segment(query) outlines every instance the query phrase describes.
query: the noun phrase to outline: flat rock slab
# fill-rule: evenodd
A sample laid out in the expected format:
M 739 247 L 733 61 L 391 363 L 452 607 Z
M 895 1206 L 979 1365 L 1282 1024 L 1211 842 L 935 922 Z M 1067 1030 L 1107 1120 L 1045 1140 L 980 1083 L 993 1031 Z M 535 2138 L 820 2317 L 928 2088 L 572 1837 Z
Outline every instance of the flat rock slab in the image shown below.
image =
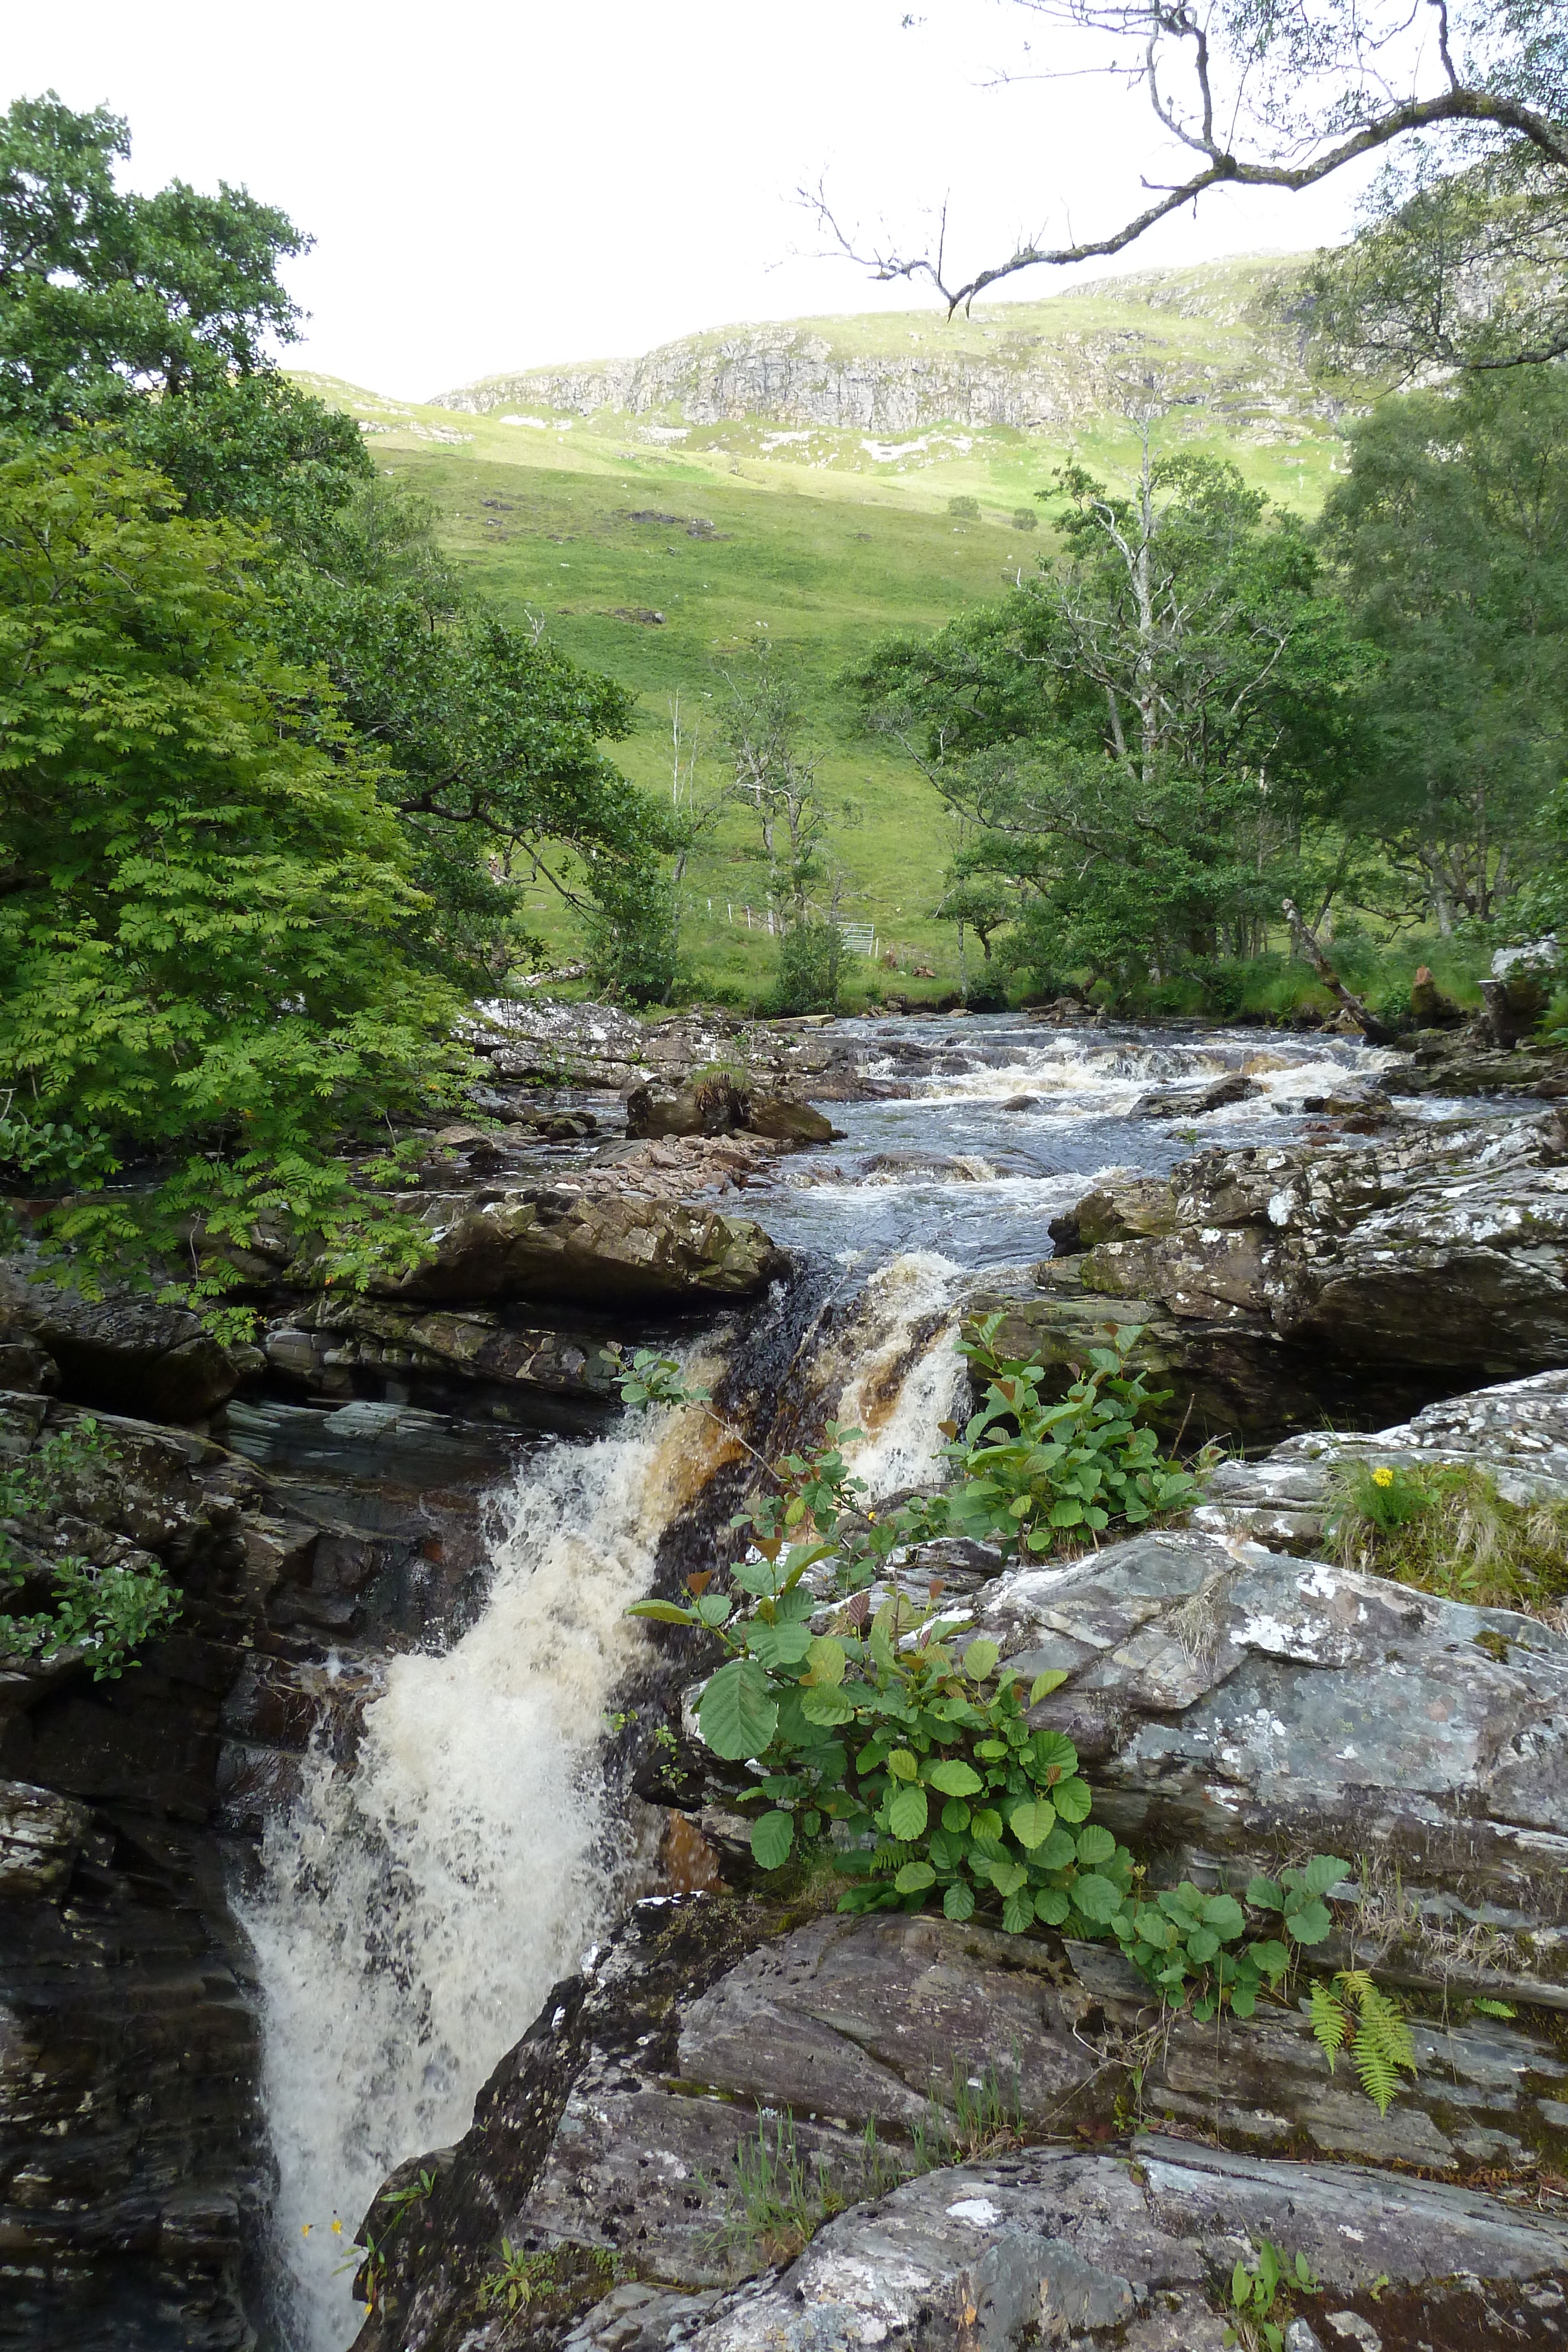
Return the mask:
M 779 2277 L 727 2296 L 681 2335 L 690 2352 L 846 2352 L 850 2347 L 905 2343 L 925 2352 L 1021 2352 L 1024 2346 L 1121 2347 L 1121 2352 L 1220 2352 L 1227 2333 L 1216 2292 L 1237 2261 L 1250 2263 L 1262 2238 L 1312 2265 L 1319 2291 L 1296 2299 L 1308 2330 L 1296 2343 L 1364 2352 L 1472 2352 L 1477 2343 L 1547 2347 L 1568 2339 L 1568 2230 L 1475 2193 L 1345 2168 L 1287 2165 L 1199 2150 L 1186 2143 L 1144 2137 L 1126 2156 L 1035 2150 L 1010 2161 L 936 2171 L 830 2223 Z M 620 2352 L 670 2340 L 639 2329 L 615 2337 Z M 608 2345 L 589 2318 L 577 2340 Z
M 1321 1545 L 1339 1475 L 1362 1462 L 1418 1467 L 1463 1466 L 1490 1474 L 1505 1499 L 1516 1503 L 1568 1501 L 1568 1370 L 1552 1370 L 1436 1403 L 1408 1420 L 1373 1433 L 1313 1432 L 1291 1439 L 1260 1461 L 1226 1461 L 1212 1474 L 1205 1502 L 1193 1515 L 1193 1526 L 1207 1533 L 1245 1535 L 1272 1547 L 1305 1554 Z
M 790 1261 L 755 1223 L 673 1202 L 590 1193 L 561 1184 L 503 1192 L 491 1198 L 427 1198 L 421 1211 L 436 1241 L 434 1257 L 391 1287 L 393 1297 L 442 1303 L 543 1299 L 581 1302 L 597 1307 L 632 1307 L 723 1302 L 754 1297 L 789 1269 Z
M 1568 1636 L 1511 1612 L 1469 1608 L 1367 1576 L 1211 1535 L 1161 1533 L 1140 1537 L 1066 1566 L 1021 1568 L 994 1582 L 977 1618 L 1026 1675 L 1060 1667 L 1069 1678 L 1034 1714 L 1075 1739 L 1102 1793 L 1099 1813 L 1141 1852 L 1164 1844 L 1245 1860 L 1297 1848 L 1394 1857 L 1410 1875 L 1486 1892 L 1527 1929 L 1542 1979 L 1563 1979 L 1568 1832 Z

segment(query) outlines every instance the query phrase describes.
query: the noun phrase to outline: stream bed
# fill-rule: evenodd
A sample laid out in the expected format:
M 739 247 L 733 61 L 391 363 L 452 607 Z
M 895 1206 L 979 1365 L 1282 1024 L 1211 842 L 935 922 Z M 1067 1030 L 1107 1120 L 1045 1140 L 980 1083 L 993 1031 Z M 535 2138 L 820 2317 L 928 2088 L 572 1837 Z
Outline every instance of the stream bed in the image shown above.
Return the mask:
M 539 1438 L 486 1499 L 488 1567 L 474 1613 L 454 1638 L 388 1659 L 352 1750 L 319 1743 L 237 1902 L 259 1969 L 264 2030 L 264 2095 L 276 2174 L 271 2310 L 262 2317 L 271 2352 L 344 2352 L 363 2317 L 351 2294 L 351 2239 L 372 2193 L 394 2166 L 460 2136 L 484 2080 L 589 1946 L 605 1934 L 653 1869 L 651 1815 L 605 1778 L 601 1757 L 617 1704 L 646 1648 L 623 1611 L 650 1586 L 671 1528 L 696 1529 L 725 1446 L 695 1414 L 612 1422 L 604 1435 Z M 1355 1040 L 1226 1032 L 1063 1029 L 998 1016 L 839 1024 L 868 1079 L 900 1093 L 831 1107 L 843 1139 L 779 1161 L 777 1178 L 723 1205 L 752 1214 L 803 1266 L 789 1302 L 776 1297 L 685 1341 L 688 1362 L 707 1381 L 787 1360 L 811 1411 L 865 1429 L 857 1465 L 875 1494 L 891 1494 L 929 1476 L 963 1368 L 951 1345 L 965 1290 L 980 1276 L 1050 1255 L 1049 1222 L 1112 1172 L 1161 1174 L 1198 1148 L 1299 1138 L 1322 1098 L 1392 1059 Z M 1201 1090 L 1231 1075 L 1251 1078 L 1248 1097 L 1212 1110 L 1138 1112 L 1141 1098 Z M 1425 1101 L 1397 1113 L 1421 1121 L 1484 1107 Z

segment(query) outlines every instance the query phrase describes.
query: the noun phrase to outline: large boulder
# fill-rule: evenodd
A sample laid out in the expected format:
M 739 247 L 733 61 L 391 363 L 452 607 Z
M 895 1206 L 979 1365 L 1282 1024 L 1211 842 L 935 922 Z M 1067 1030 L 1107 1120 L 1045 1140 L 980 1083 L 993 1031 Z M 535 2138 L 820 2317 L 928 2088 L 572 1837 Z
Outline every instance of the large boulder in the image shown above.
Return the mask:
M 195 1312 L 116 1292 L 95 1301 L 76 1291 L 26 1280 L 19 1263 L 0 1273 L 0 1337 L 10 1354 L 10 1385 L 57 1387 L 69 1401 L 93 1409 L 172 1423 L 198 1421 L 212 1412 L 260 1369 L 261 1359 L 254 1349 L 224 1346 L 206 1330 Z
M 1439 1914 L 1496 1930 L 1495 1967 L 1478 1959 L 1481 1972 L 1529 1989 L 1527 1997 L 1568 2008 L 1568 1634 L 1511 1612 L 1466 1607 L 1369 1575 L 1280 1555 L 1242 1540 L 1189 1531 L 1144 1534 L 1074 1563 L 1019 1568 L 986 1587 L 977 1621 L 1026 1675 L 1061 1668 L 1069 1677 L 1034 1717 L 1070 1734 L 1093 1773 L 1101 1814 L 1136 1850 L 1184 1857 L 1193 1869 L 1266 1867 L 1292 1846 L 1364 1858 L 1401 1878 L 1416 1913 L 1428 1894 Z
M 1291 2352 L 1379 2352 L 1489 2342 L 1542 2347 L 1558 2343 L 1568 2318 L 1568 2229 L 1470 2193 L 1350 2169 L 1268 2163 L 1146 2135 L 1116 2155 L 1040 2149 L 1004 2163 L 973 2164 L 932 2173 L 829 2223 L 782 2275 L 727 2298 L 680 2335 L 689 2352 L 842 2352 L 851 2346 L 908 2343 L 925 2352 L 1015 2352 L 1039 2345 L 1137 2352 L 1216 2352 L 1237 2336 L 1228 2326 L 1221 2287 L 1238 2263 L 1250 2270 L 1264 2240 L 1310 2265 L 1314 2289 L 1290 2298 L 1301 2312 L 1286 2340 Z M 572 2346 L 638 2352 L 664 2342 L 653 2309 L 633 2333 L 624 2304 L 619 2330 L 591 2315 Z
M 976 1302 L 1010 1316 L 999 1340 L 1012 1353 L 1031 1347 L 1049 1366 L 1078 1362 L 1106 1320 L 1150 1326 L 1142 1360 L 1179 1391 L 1169 1414 L 1195 1433 L 1228 1431 L 1255 1443 L 1331 1412 L 1413 1411 L 1437 1394 L 1568 1363 L 1568 1121 L 1552 1113 L 1517 1122 L 1407 1129 L 1375 1142 L 1343 1140 L 1206 1152 L 1180 1165 L 1165 1185 L 1146 1178 L 1099 1187 L 1051 1229 L 1061 1255 L 1034 1268 L 1034 1288 Z
M 600 1308 L 674 1307 L 752 1297 L 789 1269 L 789 1260 L 755 1223 L 676 1203 L 562 1186 L 517 1189 L 476 1203 L 462 1198 L 426 1200 L 423 1214 L 437 1244 L 432 1259 L 398 1281 L 378 1286 L 382 1295 L 429 1302 L 455 1303 L 542 1299 L 579 1302 Z

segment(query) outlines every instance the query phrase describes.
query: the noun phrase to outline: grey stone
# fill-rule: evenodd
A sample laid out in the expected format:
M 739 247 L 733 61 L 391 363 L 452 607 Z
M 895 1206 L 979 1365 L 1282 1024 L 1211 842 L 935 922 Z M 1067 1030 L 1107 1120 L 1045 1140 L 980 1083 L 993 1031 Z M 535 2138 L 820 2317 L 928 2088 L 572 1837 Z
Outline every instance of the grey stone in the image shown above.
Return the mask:
M 1411 1878 L 1481 1889 L 1539 1930 L 1562 1929 L 1568 1844 L 1568 1635 L 1509 1612 L 1474 1609 L 1319 1562 L 1300 1562 L 1232 1538 L 1166 1532 L 1136 1538 L 1066 1566 L 1020 1568 L 996 1580 L 979 1604 L 977 1622 L 1027 1674 L 1062 1637 L 1092 1654 L 1036 1712 L 1036 1719 L 1088 1733 L 1105 1818 L 1140 1849 L 1164 1844 L 1242 1859 L 1307 1840 L 1318 1850 L 1396 1857 Z M 1564 1964 L 1549 1934 L 1541 1939 L 1542 1980 L 1561 1980 Z
M 1292 2165 L 1222 2154 L 1150 2136 L 1134 2141 L 1127 2156 L 1035 2149 L 1009 2161 L 931 2173 L 829 2223 L 777 2281 L 763 2281 L 724 2298 L 690 2339 L 694 2352 L 816 2352 L 904 2337 L 928 2351 L 1114 2342 L 1127 2352 L 1219 2352 L 1225 2325 L 1209 2296 L 1208 2279 L 1251 2257 L 1262 2237 L 1308 2261 L 1358 2350 L 1382 2293 L 1398 2291 L 1410 2343 L 1475 2315 L 1474 2282 L 1487 2281 L 1490 2302 L 1516 2342 L 1542 2347 L 1557 2339 L 1542 2325 L 1568 2257 L 1568 2231 L 1472 2192 L 1354 2168 Z

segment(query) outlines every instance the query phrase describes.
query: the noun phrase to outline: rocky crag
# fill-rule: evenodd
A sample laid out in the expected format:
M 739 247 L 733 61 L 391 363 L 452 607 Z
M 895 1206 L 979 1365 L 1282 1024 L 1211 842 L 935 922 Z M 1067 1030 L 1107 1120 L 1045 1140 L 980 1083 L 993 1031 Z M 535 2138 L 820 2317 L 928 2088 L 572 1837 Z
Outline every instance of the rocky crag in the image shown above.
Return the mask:
M 501 375 L 436 395 L 437 406 L 476 415 L 531 405 L 586 415 L 603 409 L 706 425 L 749 416 L 781 425 L 905 433 L 939 424 L 1061 429 L 1117 410 L 1128 374 L 1158 376 L 1166 395 L 1245 419 L 1252 438 L 1273 418 L 1283 432 L 1293 419 L 1331 415 L 1334 406 L 1310 383 L 1289 310 L 1294 264 L 1274 262 L 1146 274 L 1091 284 L 1050 302 L 983 307 L 956 331 L 923 313 L 875 323 L 880 349 L 868 352 L 847 322 L 829 320 L 739 327 L 683 339 L 639 357 Z

